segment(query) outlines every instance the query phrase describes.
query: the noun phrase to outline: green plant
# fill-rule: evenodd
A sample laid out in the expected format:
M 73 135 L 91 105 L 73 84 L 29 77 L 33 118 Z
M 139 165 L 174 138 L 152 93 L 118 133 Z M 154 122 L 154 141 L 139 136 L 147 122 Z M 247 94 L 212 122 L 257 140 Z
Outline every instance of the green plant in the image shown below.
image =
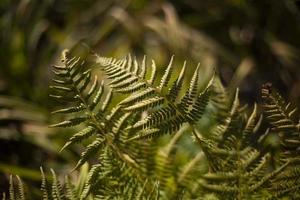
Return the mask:
M 268 130 L 260 126 L 265 119 L 258 113 L 258 107 L 255 103 L 252 113 L 248 115 L 248 108 L 240 105 L 238 89 L 234 94 L 229 94 L 220 82 L 216 73 L 203 80 L 199 74 L 200 66 L 196 68 L 188 85 L 185 84 L 186 62 L 183 66 L 179 74 L 175 73 L 172 58 L 159 80 L 156 71 L 156 65 L 153 60 L 149 71 L 145 56 L 141 63 L 129 56 L 123 59 L 108 58 L 92 55 L 93 63 L 103 71 L 110 80 L 108 85 L 104 79 L 99 84 L 98 75 L 92 76 L 92 68 L 87 66 L 84 61 L 90 61 L 71 56 L 70 51 L 64 51 L 62 58 L 63 66 L 53 66 L 55 74 L 52 97 L 61 101 L 63 108 L 53 112 L 67 116 L 64 121 L 51 125 L 53 127 L 79 127 L 77 132 L 67 141 L 62 150 L 76 143 L 87 144 L 74 170 L 80 167 L 88 161 L 91 165 L 83 187 L 72 187 L 68 181 L 62 187 L 53 170 L 53 181 L 51 193 L 48 191 L 44 174 L 42 185 L 43 199 L 275 199 L 287 197 L 299 198 L 299 124 L 293 117 L 294 110 L 290 110 L 279 95 L 274 93 L 267 84 L 262 88 L 263 105 L 267 119 L 271 125 Z M 273 155 L 266 144 L 271 134 L 278 135 L 280 146 L 278 155 Z M 19 198 L 23 198 L 22 186 L 20 183 Z M 9 197 L 13 200 L 13 191 Z M 271 164 L 275 160 L 275 165 Z
M 278 157 L 279 166 L 283 163 L 287 163 L 295 161 L 292 163 L 272 181 L 272 186 L 275 197 L 282 196 L 288 194 L 293 194 L 294 198 L 300 198 L 300 182 L 299 169 L 300 147 L 299 149 L 300 141 L 300 121 L 296 114 L 297 109 L 292 107 L 291 103 L 286 103 L 283 99 L 277 92 L 272 89 L 270 84 L 264 84 L 262 91 L 263 105 L 265 113 L 267 119 L 271 125 L 271 132 L 276 133 L 280 139 L 279 145 L 280 149 Z

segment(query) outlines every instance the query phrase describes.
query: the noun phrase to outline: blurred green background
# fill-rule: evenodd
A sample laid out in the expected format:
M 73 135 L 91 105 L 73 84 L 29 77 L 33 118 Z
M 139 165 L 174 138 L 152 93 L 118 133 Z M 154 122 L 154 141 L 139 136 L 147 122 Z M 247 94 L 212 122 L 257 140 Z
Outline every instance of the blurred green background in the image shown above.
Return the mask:
M 181 66 L 186 59 L 191 73 L 199 61 L 205 74 L 215 68 L 224 84 L 231 90 L 240 86 L 242 102 L 247 103 L 259 102 L 260 85 L 270 81 L 286 98 L 300 106 L 300 0 L 175 0 L 171 1 L 155 0 L 0 0 L 0 190 L 0 194 L 7 190 L 9 173 L 18 174 L 28 183 L 32 192 L 37 193 L 33 186 L 39 187 L 40 179 L 39 167 L 54 168 L 60 172 L 66 172 L 74 166 L 81 150 L 79 146 L 60 154 L 58 152 L 68 135 L 60 130 L 47 128 L 53 119 L 49 114 L 57 103 L 48 97 L 48 87 L 51 76 L 51 65 L 58 63 L 61 51 L 66 48 L 76 49 L 83 56 L 90 52 L 95 52 L 105 56 L 123 57 L 129 53 L 141 58 L 144 54 L 156 60 L 159 66 L 165 66 L 171 55 L 175 55 L 176 64 Z

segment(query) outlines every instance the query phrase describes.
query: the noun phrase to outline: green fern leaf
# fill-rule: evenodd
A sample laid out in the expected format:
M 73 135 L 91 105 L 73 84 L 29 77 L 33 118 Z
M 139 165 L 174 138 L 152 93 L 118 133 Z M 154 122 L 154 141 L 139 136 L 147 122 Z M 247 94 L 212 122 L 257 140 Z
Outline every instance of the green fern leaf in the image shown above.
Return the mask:
M 95 95 L 93 100 L 89 107 L 90 107 L 91 110 L 93 110 L 100 101 L 100 99 L 104 91 L 104 82 L 101 82 L 101 83 L 98 89 L 96 94 Z M 95 89 L 92 90 L 95 91 Z M 96 89 L 96 86 L 95 87 Z
M 164 74 L 163 75 L 161 79 L 160 85 L 158 87 L 159 91 L 160 90 L 165 86 L 167 85 L 169 80 L 171 76 L 172 70 L 172 65 L 174 56 L 172 56 L 170 61 L 166 69 Z
M 98 180 L 99 174 L 102 170 L 102 166 L 98 164 L 97 164 L 93 166 L 89 172 L 87 180 L 84 186 L 83 192 L 82 193 L 80 197 L 82 200 L 87 198 L 91 191 L 91 187 L 98 185 L 95 183 L 100 181 Z
M 138 93 L 135 93 L 131 95 L 119 103 L 120 104 L 122 105 L 127 104 L 133 104 L 146 98 L 147 97 L 148 97 L 154 94 L 155 90 L 154 88 L 148 88 L 143 91 Z
M 138 133 L 137 134 L 137 135 L 127 140 L 127 142 L 129 142 L 133 140 L 145 138 L 153 138 L 153 135 L 155 135 L 160 132 L 160 129 L 156 128 L 152 128 L 154 129 L 147 129 L 142 131 Z
M 74 187 L 70 181 L 68 176 L 65 176 L 65 193 L 66 199 L 71 200 L 77 200 L 78 198 L 76 194 L 75 188 Z
M 162 97 L 152 97 L 154 98 L 150 98 L 146 100 L 135 104 L 136 105 L 129 106 L 123 109 L 126 111 L 143 111 L 151 107 L 152 108 L 156 106 L 157 106 L 161 105 L 164 101 L 164 98 Z
M 18 182 L 18 200 L 25 200 L 25 197 L 24 186 L 22 182 L 22 181 L 18 175 L 16 175 Z
M 199 94 L 191 108 L 187 114 L 188 120 L 189 118 L 190 123 L 194 123 L 198 121 L 201 117 L 202 116 L 209 101 L 211 93 L 210 88 L 210 84 L 203 92 Z
M 125 88 L 117 89 L 115 89 L 115 92 L 122 93 L 126 94 L 135 92 L 144 88 L 146 88 L 147 84 L 146 86 L 146 83 L 140 82 L 136 82 L 138 83 L 135 83 Z
M 42 199 L 45 200 L 49 200 L 49 197 L 50 195 L 47 188 L 47 181 L 42 167 L 40 167 L 41 174 L 42 178 L 41 188 L 42 194 Z
M 156 65 L 154 60 L 152 60 L 152 66 L 151 64 L 152 69 L 150 79 L 149 78 L 148 82 L 151 86 L 153 84 L 156 77 L 156 68 L 157 70 Z
M 81 154 L 81 157 L 74 169 L 72 171 L 79 168 L 80 167 L 91 157 L 89 156 L 95 155 L 99 150 L 102 146 L 104 141 L 102 140 L 104 139 L 98 138 L 94 141 L 94 142 L 88 145 L 86 150 Z
M 10 200 L 16 200 L 15 195 L 14 186 L 13 179 L 12 175 L 10 175 L 9 182 L 9 194 Z
M 109 103 L 112 101 L 112 97 L 113 93 L 112 90 L 109 90 L 105 99 L 103 102 L 101 109 L 101 111 L 105 112 L 108 107 Z
M 183 65 L 182 69 L 177 79 L 173 84 L 171 88 L 169 90 L 168 99 L 169 97 L 170 101 L 174 102 L 178 96 L 183 84 L 183 80 L 186 68 L 186 60 Z
M 61 148 L 60 152 L 62 151 L 69 146 L 76 143 L 80 142 L 85 139 L 89 137 L 94 133 L 95 129 L 94 127 L 90 126 L 88 126 L 88 127 L 73 135 L 65 145 Z
M 50 169 L 52 174 L 53 179 L 52 188 L 52 196 L 54 200 L 63 200 L 65 199 L 65 195 L 64 195 L 62 187 L 60 182 L 57 178 L 56 174 L 53 169 Z
M 145 79 L 146 71 L 146 55 L 144 55 L 142 62 L 142 63 L 139 75 L 140 78 Z
M 59 113 L 64 114 L 78 112 L 83 110 L 86 109 L 84 105 L 85 104 L 79 104 L 81 105 L 77 106 L 61 109 L 57 110 L 52 112 L 52 114 L 55 114 Z
M 84 122 L 88 119 L 85 117 L 79 117 L 71 119 L 55 124 L 49 126 L 52 127 L 69 127 L 76 126 L 82 123 L 83 122 Z
M 262 88 L 262 96 L 264 103 L 263 107 L 264 105 L 265 112 L 269 121 L 273 126 L 273 128 L 277 130 L 275 131 L 280 131 L 291 132 L 291 133 L 299 131 L 299 130 L 296 123 L 292 120 L 293 114 L 294 114 L 296 110 L 291 108 L 290 109 L 290 104 L 287 104 L 278 93 L 271 89 L 271 85 L 269 84 L 264 84 Z

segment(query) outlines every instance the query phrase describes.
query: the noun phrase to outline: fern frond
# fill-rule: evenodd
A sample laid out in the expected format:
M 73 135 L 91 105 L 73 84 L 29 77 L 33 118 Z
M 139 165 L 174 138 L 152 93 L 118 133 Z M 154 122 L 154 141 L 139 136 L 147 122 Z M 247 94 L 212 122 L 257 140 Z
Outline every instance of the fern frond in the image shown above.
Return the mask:
M 267 118 L 272 125 L 276 132 L 277 131 L 283 131 L 292 134 L 295 132 L 299 132 L 299 127 L 297 126 L 297 122 L 293 121 L 292 117 L 296 110 L 292 108 L 291 108 L 290 104 L 287 104 L 283 99 L 276 91 L 272 90 L 271 85 L 269 84 L 265 84 L 262 88 L 262 93 L 263 105 Z
M 150 79 L 149 78 L 148 82 L 151 86 L 153 84 L 156 77 L 156 70 L 157 68 L 154 60 L 152 60 L 152 64 L 151 67 L 152 69 Z
M 201 160 L 202 162 L 204 157 L 205 156 L 203 152 L 200 152 L 183 167 L 183 169 L 179 171 L 178 176 L 177 182 L 179 185 L 186 186 L 189 184 L 187 183 L 191 183 L 195 182 L 192 180 L 196 177 L 193 177 L 193 172 Z
M 255 134 L 262 119 L 258 117 L 257 108 L 255 104 L 252 112 L 249 117 L 243 113 L 239 104 L 238 91 L 235 94 L 234 99 L 228 108 L 222 107 L 220 113 L 224 110 L 228 110 L 227 116 L 222 120 L 220 124 L 217 124 L 216 128 L 211 130 L 212 134 L 212 138 L 206 138 L 196 135 L 199 142 L 202 146 L 209 163 L 210 168 L 208 173 L 202 176 L 203 181 L 198 182 L 204 191 L 208 190 L 221 198 L 234 198 L 247 199 L 256 196 L 261 196 L 260 191 L 257 191 L 258 188 L 267 188 L 271 179 L 279 174 L 284 167 L 275 170 L 271 172 L 267 173 L 269 154 L 256 148 L 256 146 L 260 146 L 260 140 Z M 265 174 L 271 175 L 266 177 Z
M 94 133 L 95 129 L 94 127 L 90 126 L 89 126 L 84 129 L 73 135 L 65 145 L 61 148 L 60 152 L 62 151 L 69 146 L 82 141 L 83 140 L 89 137 Z
M 254 191 L 256 190 L 264 184 L 269 181 L 280 173 L 287 167 L 291 164 L 289 160 L 288 162 L 287 162 L 271 173 L 268 174 L 263 177 L 262 178 L 261 180 L 253 185 L 249 188 L 250 191 Z
M 73 96 L 73 101 L 68 101 L 72 106 L 54 111 L 55 114 L 63 114 L 78 115 L 78 117 L 73 118 L 51 125 L 51 127 L 70 127 L 82 124 L 85 128 L 75 134 L 67 141 L 62 150 L 71 145 L 86 139 L 93 135 L 96 136 L 96 141 L 88 145 L 86 149 L 81 155 L 81 157 L 76 166 L 75 169 L 77 168 L 87 161 L 91 155 L 95 155 L 103 146 L 102 143 L 111 140 L 114 127 L 118 125 L 120 114 L 117 114 L 117 109 L 107 110 L 112 100 L 113 94 L 112 90 L 110 89 L 106 92 L 103 81 L 99 84 L 96 75 L 92 81 L 91 69 L 84 69 L 83 61 L 78 58 L 70 58 L 68 53 L 63 60 L 64 66 L 59 67 L 55 67 L 56 77 L 55 83 L 58 84 L 58 88 L 65 87 L 72 89 L 66 96 Z M 121 61 L 111 59 L 112 64 L 118 66 L 121 64 L 124 66 L 130 62 Z M 63 90 L 58 96 L 64 96 L 63 94 L 67 90 Z M 110 72 L 115 71 L 115 67 L 109 68 Z
M 130 85 L 132 85 L 132 84 L 137 82 L 138 78 L 139 77 L 131 77 L 131 74 L 129 74 L 129 77 L 125 77 L 124 80 L 120 81 L 117 83 L 110 83 L 111 88 L 116 89 L 121 89 Z
M 65 176 L 65 183 L 64 187 L 65 189 L 66 199 L 71 200 L 76 200 L 78 199 L 74 185 L 71 183 L 68 176 Z
M 158 180 L 160 184 L 160 188 L 165 191 L 166 191 L 166 195 L 170 197 L 172 194 L 176 193 L 177 188 L 176 181 L 175 177 L 173 176 L 174 170 L 174 166 L 171 165 L 172 160 L 171 155 L 170 156 L 172 150 L 174 149 L 177 142 L 182 135 L 183 135 L 184 131 L 180 130 L 178 131 L 177 131 L 173 138 L 163 147 L 159 149 L 156 158 L 156 175 Z
M 185 61 L 179 74 L 174 74 L 173 55 L 160 80 L 157 80 L 156 63 L 152 60 L 151 66 L 152 70 L 147 71 L 145 55 L 140 65 L 134 56 L 129 55 L 123 59 L 108 58 L 97 56 L 96 63 L 100 65 L 106 76 L 110 80 L 109 84 L 100 83 L 96 75 L 92 81 L 92 71 L 83 67 L 81 59 L 71 58 L 66 54 L 64 58 L 64 66 L 56 66 L 54 70 L 56 77 L 52 89 L 57 92 L 53 95 L 58 99 L 69 99 L 68 106 L 53 112 L 61 114 L 69 114 L 65 121 L 52 125 L 54 127 L 67 127 L 81 124 L 83 128 L 73 135 L 66 143 L 62 149 L 93 136 L 95 138 L 92 143 L 88 145 L 81 155 L 75 169 L 82 165 L 92 157 L 98 158 L 99 163 L 92 165 L 82 191 L 73 195 L 72 185 L 66 181 L 64 186 L 65 192 L 58 186 L 59 182 L 56 177 L 53 178 L 52 191 L 56 198 L 76 198 L 85 199 L 90 197 L 94 199 L 162 199 L 201 199 L 208 197 L 223 199 L 252 199 L 264 197 L 263 194 L 275 189 L 281 190 L 274 196 L 283 196 L 292 191 L 298 192 L 297 182 L 292 188 L 292 182 L 298 175 L 298 171 L 292 171 L 293 167 L 298 165 L 289 157 L 273 166 L 269 163 L 273 160 L 272 154 L 261 144 L 270 131 L 261 131 L 260 125 L 263 120 L 256 103 L 248 116 L 247 107 L 240 105 L 238 88 L 233 95 L 226 91 L 215 75 L 204 85 L 200 85 L 201 80 L 199 64 L 195 70 L 186 88 L 184 83 L 186 67 Z M 297 153 L 299 144 L 299 125 L 294 119 L 295 111 L 290 105 L 286 104 L 266 88 L 263 92 L 264 106 L 267 117 L 272 125 L 272 132 L 285 132 L 289 134 L 284 139 L 284 147 L 293 146 L 288 150 Z M 184 132 L 192 132 L 201 149 L 197 154 L 188 153 L 183 159 L 179 159 L 182 149 L 178 142 L 182 135 L 184 126 L 189 127 Z M 159 140 L 140 140 L 146 138 L 154 138 L 168 133 L 176 133 Z M 202 127 L 206 122 L 208 127 Z M 203 116 L 208 117 L 200 121 Z M 187 156 L 191 160 L 184 160 Z M 165 142 L 164 146 L 158 146 Z
M 49 200 L 49 193 L 47 187 L 47 181 L 42 167 L 40 167 L 40 168 L 42 179 L 41 187 L 42 197 L 43 200 Z
M 210 84 L 209 84 L 204 91 L 199 94 L 196 98 L 194 103 L 191 108 L 187 114 L 188 121 L 193 124 L 194 123 L 195 123 L 200 119 L 204 112 L 207 105 L 208 105 L 209 99 L 211 95 Z
M 10 175 L 9 182 L 9 194 L 10 200 L 15 200 L 15 193 L 14 188 L 13 177 L 14 176 Z
M 42 182 L 41 186 L 42 198 L 44 200 L 52 199 L 55 200 L 73 200 L 78 199 L 77 196 L 78 191 L 70 182 L 67 176 L 65 180 L 64 186 L 62 186 L 56 175 L 56 174 L 53 169 L 51 169 L 52 177 L 52 185 L 48 187 L 46 178 L 42 168 L 40 168 L 42 177 Z M 15 187 L 14 182 L 12 174 L 10 177 L 9 199 L 16 200 L 24 200 L 26 199 L 25 195 L 24 186 L 22 181 L 19 176 L 16 176 L 17 179 L 16 188 Z M 5 195 L 3 197 L 5 200 Z
M 12 200 L 24 200 L 26 199 L 25 196 L 24 186 L 22 181 L 18 175 L 16 175 L 17 181 L 16 185 L 14 184 L 14 180 L 13 175 L 10 175 L 9 180 L 9 199 Z M 2 199 L 5 200 L 6 200 L 6 193 L 3 192 L 2 195 L 3 193 Z
M 145 90 L 141 92 L 136 94 L 136 93 L 133 94 L 126 98 L 122 101 L 119 103 L 122 105 L 129 104 L 133 104 L 154 94 L 155 93 L 155 89 L 153 88 L 149 88 L 145 89 Z
M 153 85 L 156 75 L 156 64 L 152 59 L 152 71 L 149 80 L 145 80 L 144 77 L 136 75 L 138 73 L 133 73 L 130 66 L 125 67 L 114 63 L 111 59 L 107 59 L 102 57 L 98 57 L 98 62 L 105 67 L 103 69 L 110 79 L 113 74 L 116 74 L 110 84 L 114 87 L 119 86 L 118 90 L 112 89 L 118 92 L 130 91 L 134 90 L 134 93 L 127 97 L 119 103 L 125 112 L 141 113 L 146 110 L 149 111 L 149 117 L 142 119 L 130 128 L 137 129 L 145 129 L 139 133 L 138 136 L 132 138 L 142 138 L 150 136 L 157 135 L 178 130 L 182 124 L 186 122 L 193 123 L 200 119 L 210 98 L 211 92 L 210 93 L 213 78 L 202 92 L 200 95 L 198 89 L 199 69 L 198 65 L 191 80 L 190 86 L 184 97 L 183 97 L 178 104 L 175 100 L 179 97 L 179 93 L 182 88 L 183 80 L 186 64 L 182 68 L 181 72 L 171 88 L 166 95 L 161 89 L 168 84 L 172 74 L 172 70 L 173 56 L 164 74 L 161 79 L 158 88 Z M 172 116 L 168 114 L 171 106 L 173 111 L 171 112 L 176 114 Z M 146 89 L 136 88 L 141 86 L 146 87 Z M 138 64 L 137 68 L 141 68 Z M 126 70 L 126 72 L 122 73 L 121 72 Z M 144 60 L 142 66 L 145 62 Z
M 57 178 L 56 174 L 53 169 L 50 169 L 50 170 L 52 174 L 53 179 L 52 188 L 52 192 L 51 194 L 54 200 L 63 200 L 65 199 L 65 195 L 63 191 L 63 189 L 60 182 Z
M 238 192 L 238 188 L 234 186 L 217 185 L 210 184 L 204 183 L 200 183 L 201 186 L 209 191 L 220 194 L 225 194 L 229 196 L 236 196 L 236 195 Z
M 284 196 L 288 194 L 294 194 L 294 196 L 298 195 L 299 197 L 300 193 L 300 183 L 299 185 L 300 177 L 300 172 L 299 168 L 295 167 L 294 167 L 283 172 L 273 180 L 272 181 L 272 190 L 274 194 L 274 197 L 278 198 Z
M 52 114 L 60 113 L 65 114 L 69 113 L 78 112 L 84 110 L 85 108 L 84 104 L 79 104 L 81 105 L 62 109 L 57 110 L 52 112 Z
M 146 71 L 146 55 L 144 55 L 141 66 L 139 77 L 143 79 L 145 79 Z
M 25 200 L 25 197 L 24 186 L 22 181 L 18 175 L 16 175 L 18 182 L 18 200 Z
M 173 102 L 174 102 L 179 95 L 179 93 L 182 87 L 183 83 L 183 79 L 185 74 L 186 66 L 186 61 L 184 61 L 184 63 L 180 73 L 177 79 L 173 84 L 169 90 L 168 99 Z
M 143 111 L 148 109 L 151 108 L 161 105 L 164 101 L 164 98 L 162 97 L 152 97 L 154 98 L 150 98 L 146 100 L 135 104 L 136 105 L 129 106 L 123 109 L 126 111 Z
M 139 132 L 133 137 L 127 140 L 127 142 L 138 139 L 149 138 L 153 138 L 154 135 L 159 134 L 160 130 L 161 129 L 155 128 L 151 129 L 147 129 Z
M 80 159 L 73 170 L 72 171 L 79 168 L 80 167 L 87 161 L 90 157 L 91 156 L 95 155 L 103 145 L 104 140 L 100 138 L 97 138 L 94 142 L 88 145 L 85 151 L 81 154 Z
M 269 122 L 272 126 L 271 131 L 277 134 L 281 139 L 281 146 L 283 149 L 284 159 L 287 159 L 287 156 L 292 158 L 296 156 L 299 157 L 300 153 L 299 149 L 300 139 L 300 128 L 299 123 L 300 125 L 299 119 L 295 115 L 296 108 L 292 108 L 291 103 L 286 103 L 280 95 L 272 88 L 270 84 L 265 84 L 262 88 L 262 95 L 264 112 L 266 115 Z
M 160 90 L 165 86 L 167 85 L 170 79 L 172 71 L 172 65 L 174 56 L 172 56 L 170 61 L 166 69 L 164 74 L 163 75 L 161 79 L 160 84 L 158 87 L 159 91 Z
M 153 112 L 146 117 L 146 118 L 135 123 L 131 128 L 136 130 L 150 128 L 148 127 L 153 127 L 157 126 L 162 123 L 162 121 L 168 120 L 169 119 L 173 117 L 171 116 L 177 116 L 176 113 L 176 109 L 170 105 L 171 106 L 168 106 Z
M 112 90 L 109 90 L 107 95 L 103 102 L 101 109 L 102 112 L 105 112 L 109 104 L 112 100 L 112 94 L 113 96 Z
M 90 169 L 86 183 L 85 183 L 83 191 L 80 197 L 81 200 L 86 199 L 88 195 L 89 195 L 91 191 L 91 187 L 93 187 L 97 185 L 97 182 L 99 182 L 98 178 L 99 174 L 102 170 L 102 166 L 98 164 L 96 164 Z
M 85 117 L 79 117 L 70 119 L 54 124 L 50 125 L 50 127 L 69 127 L 76 126 L 86 121 L 88 119 Z
M 90 109 L 92 109 L 93 110 L 99 102 L 101 97 L 102 97 L 103 91 L 104 93 L 104 88 L 103 84 L 105 83 L 101 82 L 100 86 L 99 86 L 95 95 L 90 105 L 89 104 Z M 97 85 L 97 84 L 95 84 L 96 86 L 94 87 L 96 88 L 89 92 L 94 93 L 96 91 Z M 92 89 L 94 85 L 93 83 L 92 87 Z M 88 96 L 90 96 L 89 94 L 88 92 Z
M 59 91 L 68 92 L 72 91 L 72 89 L 68 87 L 60 86 L 50 86 L 51 89 L 55 89 Z
M 190 82 L 190 87 L 189 85 L 188 93 L 189 97 L 193 98 L 194 96 L 195 94 L 196 96 L 197 91 L 199 75 L 199 70 L 200 64 L 198 64 Z

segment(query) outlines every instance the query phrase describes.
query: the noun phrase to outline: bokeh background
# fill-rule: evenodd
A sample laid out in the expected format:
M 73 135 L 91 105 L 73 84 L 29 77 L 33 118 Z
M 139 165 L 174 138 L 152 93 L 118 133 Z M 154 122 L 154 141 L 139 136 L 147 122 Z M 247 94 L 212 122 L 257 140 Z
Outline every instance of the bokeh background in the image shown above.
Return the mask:
M 58 104 L 49 98 L 48 86 L 52 76 L 51 65 L 58 63 L 61 51 L 66 48 L 74 49 L 83 57 L 92 51 L 105 56 L 123 57 L 130 53 L 138 58 L 146 54 L 148 58 L 154 58 L 159 66 L 165 66 L 173 54 L 178 65 L 187 59 L 189 74 L 200 61 L 203 74 L 215 69 L 224 84 L 230 91 L 239 86 L 241 93 L 241 98 L 244 103 L 260 102 L 260 86 L 266 82 L 271 82 L 285 98 L 300 106 L 300 0 L 168 0 L 8 0 L 0 0 L 0 193 L 7 191 L 9 174 L 18 174 L 26 181 L 31 192 L 38 194 L 40 176 L 39 167 L 54 168 L 60 172 L 68 172 L 75 164 L 81 149 L 75 147 L 63 153 L 58 153 L 69 133 L 47 127 L 53 120 L 49 112 Z

